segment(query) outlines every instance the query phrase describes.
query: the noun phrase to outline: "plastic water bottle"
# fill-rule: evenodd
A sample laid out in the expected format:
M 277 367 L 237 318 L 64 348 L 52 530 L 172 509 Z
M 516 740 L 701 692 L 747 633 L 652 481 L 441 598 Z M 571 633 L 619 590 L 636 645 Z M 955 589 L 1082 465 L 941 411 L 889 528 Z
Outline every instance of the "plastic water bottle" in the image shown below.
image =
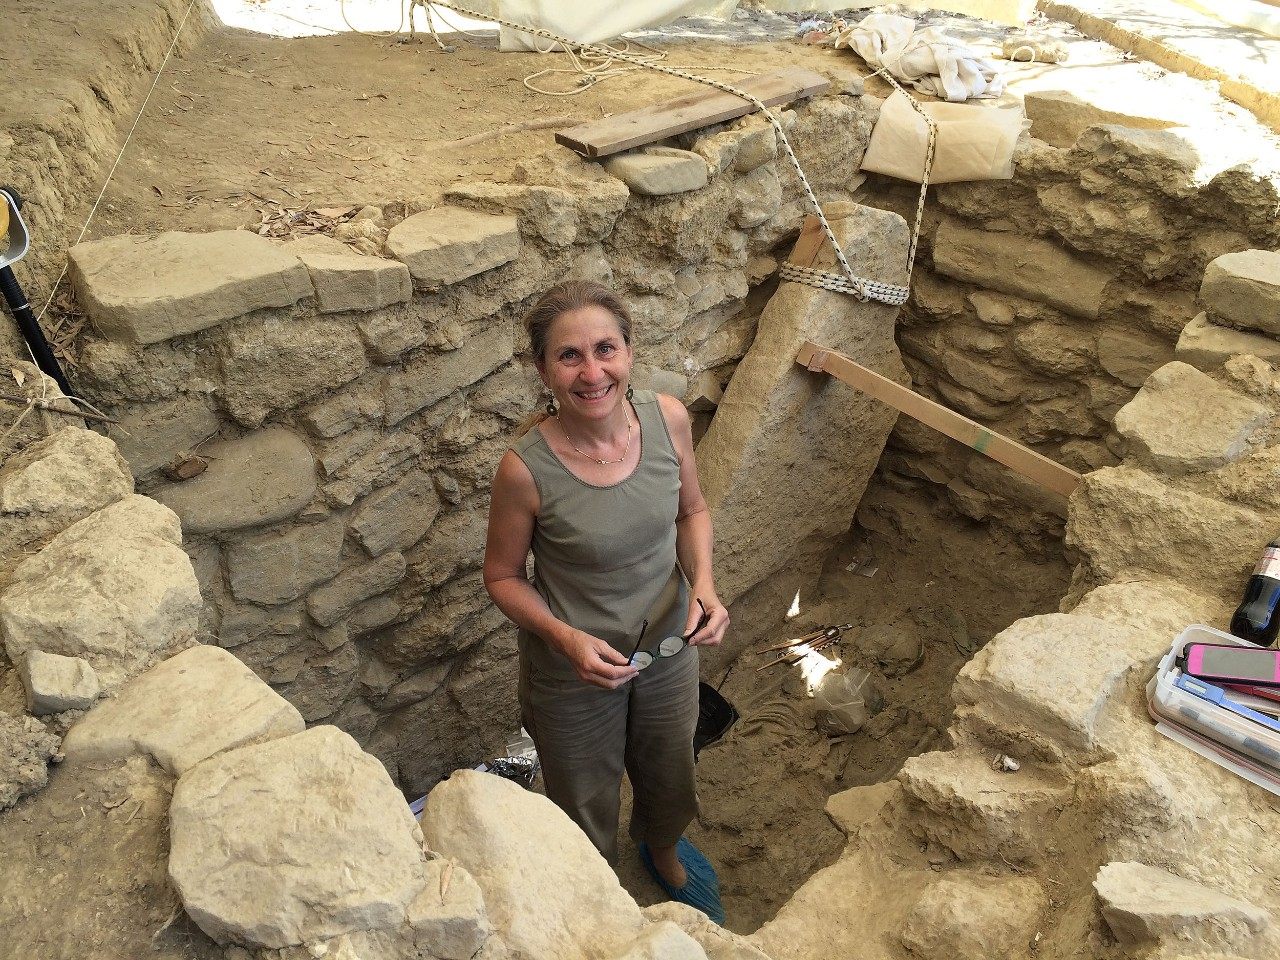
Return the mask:
M 1280 540 L 1273 540 L 1264 550 L 1260 559 L 1247 583 L 1243 599 L 1232 618 L 1230 626 L 1231 633 L 1240 638 L 1260 646 L 1271 646 L 1280 632 Z

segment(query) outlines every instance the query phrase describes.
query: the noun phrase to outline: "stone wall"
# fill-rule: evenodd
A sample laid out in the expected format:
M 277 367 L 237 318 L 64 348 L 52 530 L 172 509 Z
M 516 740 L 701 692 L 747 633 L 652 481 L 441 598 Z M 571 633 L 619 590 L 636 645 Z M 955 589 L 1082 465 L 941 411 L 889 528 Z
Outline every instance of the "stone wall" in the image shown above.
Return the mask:
M 7 34 L 23 38 L 22 52 L 6 65 L 6 95 L 0 105 L 0 184 L 14 186 L 26 202 L 21 213 L 32 235 L 30 253 L 13 269 L 32 304 L 41 309 L 64 262 L 64 251 L 78 233 L 105 176 L 104 162 L 113 158 L 122 138 L 121 126 L 130 122 L 186 11 L 184 0 L 94 3 L 72 0 L 55 5 L 19 5 L 6 11 Z M 207 5 L 198 1 L 184 25 L 178 53 L 188 50 L 215 21 Z M 0 358 L 27 358 L 17 330 L 8 316 L 0 326 Z
M 1017 146 L 1013 181 L 947 184 L 936 189 L 928 204 L 922 256 L 916 266 L 912 296 L 900 319 L 898 339 L 916 389 L 1082 473 L 1117 464 L 1122 449 L 1111 421 L 1151 372 L 1173 358 L 1180 335 L 1197 312 L 1196 294 L 1207 263 L 1227 252 L 1280 246 L 1280 182 L 1267 139 L 1242 128 L 1209 132 L 1184 128 L 1145 130 L 1098 124 L 1097 112 L 1086 103 L 1052 103 L 1054 110 L 1028 96 L 1028 113 L 1038 119 Z M 1030 549 L 1060 550 L 1067 505 L 984 457 L 901 417 L 879 478 L 890 485 L 934 490 L 942 512 L 997 524 Z M 915 191 L 873 175 L 858 198 L 911 215 Z
M 178 513 L 206 600 L 202 637 L 230 649 L 297 706 L 308 723 L 327 719 L 369 746 L 409 791 L 423 790 L 450 768 L 471 765 L 495 749 L 516 727 L 513 634 L 484 591 L 480 573 L 489 480 L 517 425 L 537 402 L 536 380 L 521 359 L 520 316 L 543 290 L 567 276 L 611 281 L 631 303 L 637 326 L 638 382 L 711 406 L 751 343 L 769 279 L 803 218 L 798 186 L 777 159 L 772 134 L 758 117 L 681 138 L 675 145 L 600 166 L 559 148 L 521 163 L 511 183 L 462 183 L 431 210 L 409 205 L 402 221 L 367 209 L 332 237 L 307 237 L 281 244 L 243 232 L 110 238 L 71 250 L 76 295 L 97 329 L 81 344 L 77 386 L 121 421 L 111 431 L 145 492 Z M 846 199 L 872 123 L 860 97 L 844 95 L 805 103 L 783 115 L 819 194 L 832 201 Z M 892 316 L 875 314 L 888 347 Z

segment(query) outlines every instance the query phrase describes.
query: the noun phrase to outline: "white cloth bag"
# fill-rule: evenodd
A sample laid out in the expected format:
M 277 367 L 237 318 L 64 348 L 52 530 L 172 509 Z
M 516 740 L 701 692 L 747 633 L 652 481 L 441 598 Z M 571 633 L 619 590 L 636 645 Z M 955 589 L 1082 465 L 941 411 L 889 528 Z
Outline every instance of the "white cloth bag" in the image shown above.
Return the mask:
M 581 43 L 597 43 L 613 39 L 633 30 L 663 24 L 680 17 L 708 12 L 719 5 L 720 0 L 633 0 L 623 3 L 612 0 L 495 0 L 496 12 L 505 19 L 533 27 L 537 27 Z M 500 51 L 547 51 L 554 46 L 554 42 L 502 26 L 500 30 Z
M 930 184 L 962 181 L 1011 179 L 1013 175 L 1013 150 L 1019 136 L 1030 125 L 1020 105 L 1002 108 L 941 102 L 920 104 L 922 108 L 937 124 L 938 132 L 934 164 L 930 176 Z M 895 91 L 883 104 L 860 169 L 917 183 L 921 183 L 928 143 L 928 126 L 904 93 Z

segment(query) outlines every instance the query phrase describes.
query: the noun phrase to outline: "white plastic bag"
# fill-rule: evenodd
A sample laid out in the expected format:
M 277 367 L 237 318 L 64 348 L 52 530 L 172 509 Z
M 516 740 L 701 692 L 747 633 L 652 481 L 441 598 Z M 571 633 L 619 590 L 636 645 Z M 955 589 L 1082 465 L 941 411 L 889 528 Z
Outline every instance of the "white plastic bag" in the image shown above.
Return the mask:
M 857 732 L 882 705 L 882 701 L 872 682 L 869 672 L 856 667 L 844 666 L 825 674 L 812 691 L 816 709 L 815 718 L 819 729 L 831 736 L 838 736 Z
M 1020 106 L 1000 107 L 934 102 L 920 105 L 938 125 L 937 145 L 930 183 L 935 184 L 962 181 L 1011 179 L 1013 175 L 1013 150 L 1019 135 L 1030 126 Z M 896 91 L 883 104 L 860 169 L 917 183 L 921 182 L 928 141 L 928 125 L 912 106 L 906 94 Z

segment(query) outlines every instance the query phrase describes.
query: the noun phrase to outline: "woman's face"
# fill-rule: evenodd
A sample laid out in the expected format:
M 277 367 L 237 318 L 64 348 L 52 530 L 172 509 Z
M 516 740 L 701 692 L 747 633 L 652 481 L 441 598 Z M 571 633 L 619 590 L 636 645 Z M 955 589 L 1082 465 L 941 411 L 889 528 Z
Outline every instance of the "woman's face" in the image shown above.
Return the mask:
M 545 353 L 537 366 L 543 381 L 551 391 L 561 411 L 588 419 L 605 418 L 616 410 L 627 390 L 633 359 L 632 349 L 625 342 L 617 320 L 609 311 L 597 306 L 588 306 L 561 314 L 552 323 L 548 333 Z

